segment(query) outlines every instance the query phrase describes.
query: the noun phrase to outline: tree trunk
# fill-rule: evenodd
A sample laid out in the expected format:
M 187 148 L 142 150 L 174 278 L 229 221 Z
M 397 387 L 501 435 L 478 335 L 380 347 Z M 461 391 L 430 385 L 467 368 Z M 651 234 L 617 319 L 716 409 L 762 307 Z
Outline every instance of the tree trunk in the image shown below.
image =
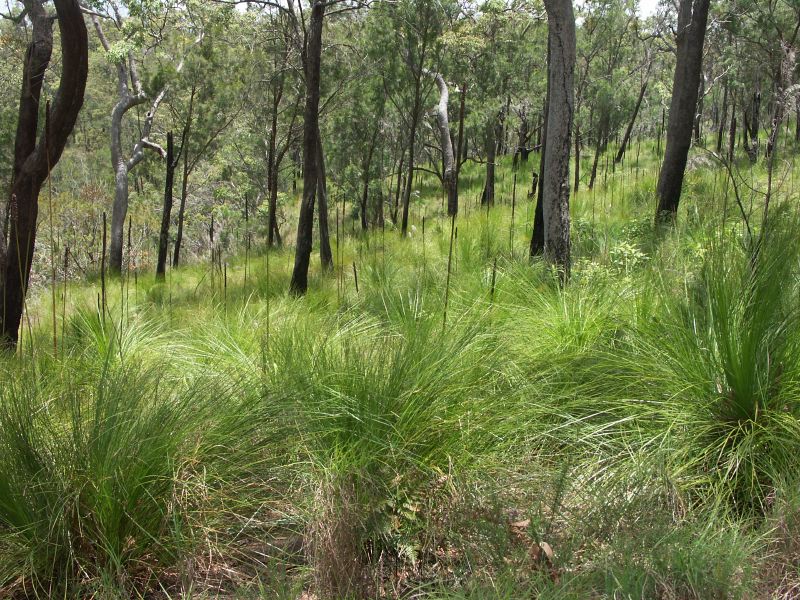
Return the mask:
M 731 117 L 729 134 L 728 145 L 728 162 L 732 163 L 734 159 L 735 152 L 736 130 L 737 126 L 736 111 L 736 105 L 734 102 L 732 109 L 732 113 Z
M 699 84 L 698 97 L 694 119 L 694 141 L 695 145 L 700 146 L 702 145 L 702 119 L 704 107 L 705 80 L 701 73 L 700 81 Z
M 672 222 L 676 218 L 688 155 L 692 139 L 692 129 L 697 102 L 702 66 L 702 57 L 710 0 L 680 0 L 677 40 L 677 56 L 668 126 L 666 147 L 657 189 L 659 199 L 656 213 L 658 222 L 665 223 Z
M 570 222 L 569 203 L 570 185 L 569 174 L 571 150 L 570 138 L 572 131 L 574 111 L 574 74 L 576 55 L 576 35 L 574 14 L 571 0 L 545 0 L 545 6 L 548 16 L 548 36 L 551 53 L 548 73 L 550 96 L 548 105 L 545 168 L 542 176 L 544 235 L 544 254 L 546 259 L 558 269 L 562 282 L 566 281 L 570 272 Z
M 163 149 L 152 143 L 148 139 L 156 112 L 166 93 L 166 89 L 162 89 L 154 99 L 142 125 L 141 122 L 139 139 L 135 144 L 130 159 L 125 159 L 122 147 L 123 120 L 128 111 L 146 101 L 147 95 L 141 83 L 133 54 L 130 50 L 126 56 L 116 59 L 118 98 L 111 115 L 111 156 L 112 166 L 115 176 L 115 193 L 112 211 L 111 236 L 109 263 L 109 270 L 117 275 L 122 271 L 124 230 L 129 204 L 129 191 L 128 174 L 143 160 L 145 148 L 158 150 L 163 156 Z M 112 49 L 105 35 L 98 16 L 93 14 L 91 18 L 101 44 L 105 51 L 111 55 Z M 138 191 L 140 186 L 135 182 Z
M 575 138 L 574 142 L 575 154 L 575 162 L 574 185 L 574 191 L 576 194 L 579 190 L 580 176 L 580 163 L 581 155 L 580 134 L 579 125 L 576 120 L 575 125 Z
M 542 255 L 545 247 L 544 236 L 543 187 L 541 179 L 544 175 L 547 138 L 547 121 L 546 116 L 542 120 L 537 135 L 540 154 L 539 177 L 537 181 L 537 201 L 534 213 L 534 223 L 529 253 L 531 258 Z M 551 86 L 550 73 L 552 52 L 550 47 L 551 41 L 548 35 L 547 58 L 547 84 L 545 101 L 544 106 L 544 115 L 548 115 L 551 95 Z
M 648 84 L 648 80 L 645 80 L 640 89 L 640 91 L 631 119 L 627 127 L 614 162 L 617 164 L 621 162 L 626 150 L 631 137 L 632 131 L 645 95 Z
M 397 183 L 395 191 L 394 204 L 392 210 L 392 221 L 396 227 L 397 221 L 397 215 L 401 196 L 405 197 L 402 193 L 403 181 L 403 170 L 406 148 L 401 148 L 401 155 L 397 175 Z
M 278 126 L 279 107 L 283 89 L 283 78 L 282 76 L 278 87 L 273 93 L 273 98 L 270 135 L 267 158 L 269 198 L 268 205 L 268 247 L 273 248 L 275 241 L 275 233 L 277 230 L 277 196 L 278 168 L 276 162 L 276 153 Z
M 38 211 L 38 198 L 41 187 L 58 161 L 73 129 L 83 102 L 88 70 L 88 36 L 80 6 L 76 0 L 54 0 L 61 41 L 61 80 L 46 118 L 46 130 L 39 134 L 40 97 L 45 73 L 51 60 L 53 41 L 53 19 L 49 16 L 40 0 L 27 0 L 24 4 L 32 25 L 32 35 L 25 54 L 14 153 L 14 163 L 8 213 L 0 223 L 0 348 L 12 350 L 16 347 L 34 252 Z
M 438 73 L 428 72 L 434 79 L 440 95 L 437 107 L 437 122 L 442 152 L 443 167 L 443 186 L 448 200 L 447 213 L 452 217 L 458 213 L 458 192 L 457 188 L 455 156 L 450 132 L 448 111 L 449 97 L 449 89 L 442 75 Z
M 588 186 L 589 190 L 593 189 L 597 175 L 600 156 L 605 150 L 607 146 L 607 132 L 605 128 L 605 118 L 602 118 L 597 135 L 594 157 Z
M 724 136 L 724 131 L 727 124 L 728 98 L 728 83 L 726 78 L 723 90 L 723 98 L 720 118 L 719 118 L 717 139 L 716 150 L 717 154 L 721 154 Z
M 416 82 L 415 99 L 411 121 L 411 126 L 409 136 L 408 151 L 407 177 L 403 194 L 403 208 L 401 230 L 401 237 L 407 236 L 410 200 L 413 185 L 415 152 L 416 132 L 418 123 L 419 109 L 421 102 L 421 75 L 418 73 Z
M 317 205 L 319 225 L 320 249 L 320 254 L 321 264 L 323 271 L 333 270 L 334 265 L 329 233 L 328 220 L 327 185 L 324 158 L 324 154 L 320 135 L 318 130 L 317 137 L 317 148 L 318 152 L 317 163 Z
M 188 191 L 188 183 L 190 174 L 188 145 L 191 134 L 193 119 L 194 100 L 196 91 L 196 87 L 193 85 L 190 98 L 190 102 L 187 117 L 182 136 L 183 171 L 181 189 L 181 201 L 179 207 L 176 238 L 172 264 L 173 268 L 178 268 L 180 261 L 180 254 L 182 243 L 186 204 Z
M 159 240 L 159 246 L 156 270 L 156 280 L 165 280 L 171 212 L 173 205 L 173 197 L 174 175 L 178 162 L 174 157 L 174 150 L 173 135 L 170 131 L 167 135 L 167 147 L 166 170 L 164 200 L 164 205 Z
M 498 117 L 493 117 L 486 123 L 485 136 L 486 166 L 486 179 L 481 201 L 481 204 L 485 206 L 493 206 L 495 198 L 495 182 L 496 160 L 498 140 L 498 129 L 503 129 Z
M 326 4 L 323 0 L 313 0 L 306 43 L 303 52 L 303 59 L 306 83 L 306 96 L 304 112 L 303 153 L 303 193 L 299 214 L 294 267 L 290 284 L 290 292 L 301 296 L 306 293 L 308 285 L 308 272 L 312 246 L 314 207 L 316 196 L 318 173 L 318 155 L 320 84 L 320 75 L 323 22 Z
M 113 274 L 119 274 L 122 269 L 124 227 L 127 216 L 129 195 L 128 172 L 126 161 L 122 160 L 115 163 L 115 193 L 112 212 L 109 254 L 109 271 Z
M 375 125 L 368 150 L 362 169 L 363 173 L 362 190 L 362 194 L 360 206 L 360 212 L 362 231 L 366 232 L 368 228 L 368 206 L 369 194 L 370 172 L 373 156 L 378 134 L 380 130 L 380 119 L 378 119 Z

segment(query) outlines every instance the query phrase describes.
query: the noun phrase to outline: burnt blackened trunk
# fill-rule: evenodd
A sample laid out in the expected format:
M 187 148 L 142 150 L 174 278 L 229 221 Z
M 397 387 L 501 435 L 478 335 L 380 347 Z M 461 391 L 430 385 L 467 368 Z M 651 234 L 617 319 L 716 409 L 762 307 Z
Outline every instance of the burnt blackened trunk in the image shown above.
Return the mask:
M 541 256 L 544 252 L 544 227 L 543 204 L 543 186 L 537 181 L 537 200 L 534 215 L 534 223 L 530 247 L 530 257 Z M 551 55 L 550 40 L 548 36 L 547 61 L 547 74 L 548 72 L 546 97 L 544 107 L 544 117 L 539 128 L 538 138 L 538 144 L 540 151 L 539 180 L 544 175 L 547 133 L 547 120 L 546 116 L 549 111 L 551 93 L 550 84 L 550 74 Z
M 661 223 L 670 223 L 676 218 L 688 155 L 692 139 L 692 133 L 702 68 L 702 57 L 710 0 L 680 0 L 677 39 L 677 56 L 667 134 L 665 153 L 657 187 L 658 201 L 656 220 Z
M 56 18 L 59 24 L 61 47 L 61 80 L 46 120 L 48 124 L 47 131 L 39 132 L 40 97 L 45 73 L 51 60 L 53 41 L 53 21 L 40 0 L 29 0 L 24 2 L 32 27 L 32 35 L 25 54 L 14 153 L 14 164 L 8 212 L 0 223 L 0 348 L 12 350 L 16 347 L 34 252 L 38 211 L 38 198 L 41 187 L 58 161 L 73 129 L 83 102 L 88 70 L 88 36 L 78 0 L 55 0 Z
M 485 184 L 482 196 L 481 203 L 486 206 L 493 206 L 495 199 L 495 184 L 496 160 L 499 138 L 502 133 L 502 120 L 498 117 L 487 122 L 485 132 L 486 172 Z
M 639 95 L 630 121 L 627 127 L 614 162 L 617 163 L 621 162 L 630 140 L 634 125 L 641 107 L 646 91 L 648 84 L 647 80 L 641 86 Z
M 165 279 L 170 224 L 173 201 L 174 174 L 180 157 L 174 157 L 174 145 L 172 132 L 167 133 L 167 147 L 166 170 L 164 200 L 159 240 L 159 245 L 156 270 L 156 279 L 161 280 Z
M 267 180 L 269 194 L 268 207 L 268 247 L 271 248 L 276 244 L 276 232 L 278 231 L 277 220 L 277 202 L 278 168 L 276 156 L 277 154 L 277 140 L 279 111 L 280 103 L 283 92 L 283 78 L 281 75 L 277 86 L 273 91 L 273 96 L 270 135 L 267 156 Z M 277 240 L 279 244 L 281 240 Z
M 721 112 L 718 125 L 717 139 L 716 150 L 717 154 L 721 154 L 722 150 L 725 128 L 727 124 L 728 98 L 728 83 L 726 79 L 723 91 L 723 98 Z
M 594 157 L 588 185 L 588 189 L 593 189 L 597 176 L 600 157 L 606 150 L 608 143 L 609 117 L 608 113 L 604 111 L 601 115 L 600 122 L 598 126 Z
M 328 220 L 327 183 L 323 149 L 320 136 L 318 131 L 317 138 L 317 205 L 319 225 L 320 251 L 321 266 L 324 271 L 333 270 L 334 265 L 329 233 Z
M 405 186 L 403 193 L 403 206 L 401 230 L 401 234 L 403 237 L 407 236 L 410 201 L 413 183 L 415 154 L 416 134 L 421 101 L 421 78 L 418 73 L 416 83 L 415 100 L 411 122 L 408 145 L 408 153 L 407 174 Z
M 176 237 L 172 265 L 174 269 L 180 265 L 180 254 L 182 243 L 185 214 L 188 191 L 188 184 L 190 173 L 190 167 L 188 145 L 191 133 L 193 121 L 193 113 L 196 88 L 193 84 L 187 117 L 182 136 L 183 174 L 182 172 L 181 198 L 178 215 Z
M 378 134 L 380 130 L 380 120 L 378 120 L 375 125 L 368 149 L 366 158 L 362 166 L 362 194 L 360 206 L 360 212 L 362 231 L 366 232 L 369 224 L 368 213 L 370 174 L 371 167 Z
M 395 192 L 394 202 L 391 215 L 392 221 L 396 226 L 397 223 L 397 216 L 401 197 L 405 197 L 402 192 L 403 184 L 403 169 L 405 157 L 405 148 L 401 149 L 401 154 L 397 174 L 397 182 Z
M 304 113 L 303 154 L 303 194 L 300 207 L 298 225 L 294 268 L 290 284 L 291 293 L 302 295 L 306 293 L 308 285 L 308 272 L 312 247 L 314 207 L 316 197 L 318 173 L 318 155 L 320 84 L 320 76 L 323 22 L 326 4 L 323 0 L 314 0 L 312 5 L 309 26 L 303 52 L 306 86 L 306 95 Z
M 550 64 L 548 69 L 549 91 L 545 161 L 545 166 L 542 176 L 544 236 L 544 253 L 546 260 L 557 268 L 563 284 L 570 276 L 570 219 L 569 206 L 570 184 L 569 172 L 571 151 L 570 137 L 572 132 L 574 109 L 574 74 L 576 55 L 576 35 L 574 14 L 571 0 L 545 0 L 545 6 L 548 16 L 548 33 L 550 53 Z

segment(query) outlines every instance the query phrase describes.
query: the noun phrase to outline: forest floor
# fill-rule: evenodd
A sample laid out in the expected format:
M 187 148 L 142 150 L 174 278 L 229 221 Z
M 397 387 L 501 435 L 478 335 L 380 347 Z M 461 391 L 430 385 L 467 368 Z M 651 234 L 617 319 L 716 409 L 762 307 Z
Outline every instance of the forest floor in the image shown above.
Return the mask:
M 762 232 L 764 166 L 741 162 L 735 169 L 739 201 L 726 171 L 703 157 L 689 170 L 677 226 L 658 232 L 652 226 L 658 159 L 650 146 L 633 149 L 625 164 L 602 171 L 593 191 L 583 187 L 572 198 L 573 275 L 566 288 L 543 262 L 527 257 L 534 202 L 527 194 L 536 155 L 514 175 L 508 156 L 499 169 L 496 205 L 480 208 L 481 165 L 468 164 L 462 180 L 461 209 L 452 238 L 436 180 L 419 180 L 407 240 L 392 227 L 353 235 L 350 212 L 334 232 L 335 271 L 322 273 L 315 255 L 307 297 L 288 295 L 293 250 L 228 257 L 219 269 L 208 262 L 171 271 L 163 284 L 143 272 L 108 281 L 104 307 L 98 281 L 57 285 L 55 316 L 49 288 L 32 298 L 18 356 L 0 361 L 0 597 L 129 598 L 133 597 L 228 598 L 796 598 L 800 590 L 800 242 L 793 163 L 781 163 L 766 235 Z

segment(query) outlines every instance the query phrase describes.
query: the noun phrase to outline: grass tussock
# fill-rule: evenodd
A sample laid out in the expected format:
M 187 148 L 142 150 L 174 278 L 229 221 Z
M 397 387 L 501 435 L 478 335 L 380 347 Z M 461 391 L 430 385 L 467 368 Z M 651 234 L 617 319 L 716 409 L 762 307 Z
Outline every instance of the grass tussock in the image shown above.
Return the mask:
M 111 287 L 105 311 L 92 284 L 70 285 L 54 353 L 45 298 L 33 304 L 18 355 L 0 360 L 0 596 L 88 598 L 174 597 L 287 598 L 792 598 L 800 587 L 797 564 L 800 350 L 798 332 L 800 253 L 791 190 L 778 190 L 766 231 L 754 217 L 752 239 L 731 215 L 718 172 L 693 170 L 677 228 L 660 233 L 649 224 L 654 174 L 637 168 L 573 198 L 574 273 L 566 288 L 544 263 L 526 256 L 533 205 L 518 199 L 513 229 L 509 205 L 511 177 L 498 180 L 498 205 L 488 210 L 464 205 L 447 280 L 450 230 L 435 204 L 413 207 L 427 222 L 402 240 L 392 228 L 338 240 L 334 273 L 312 270 L 309 295 L 299 299 L 287 294 L 292 252 L 229 259 L 227 286 L 208 264 L 186 267 L 158 283 L 143 275 Z

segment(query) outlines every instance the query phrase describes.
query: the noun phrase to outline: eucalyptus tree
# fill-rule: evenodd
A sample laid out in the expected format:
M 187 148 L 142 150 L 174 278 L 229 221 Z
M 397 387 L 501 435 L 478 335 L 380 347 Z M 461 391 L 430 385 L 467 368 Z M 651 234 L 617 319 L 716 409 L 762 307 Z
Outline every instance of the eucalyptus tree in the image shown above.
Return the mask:
M 708 17 L 710 0 L 679 0 L 676 39 L 676 60 L 668 124 L 666 148 L 657 186 L 658 202 L 655 220 L 660 223 L 670 223 L 676 218 L 688 155 L 691 144 L 702 68 L 703 50 Z
M 418 158 L 419 134 L 433 82 L 425 73 L 425 68 L 437 64 L 440 52 L 439 37 L 442 31 L 445 3 L 434 0 L 401 0 L 395 3 L 381 3 L 372 9 L 370 17 L 375 19 L 373 31 L 381 40 L 387 50 L 387 59 L 384 66 L 386 94 L 396 109 L 406 134 L 405 153 L 405 181 L 402 198 L 401 236 L 406 236 L 408 231 L 410 202 L 412 194 L 413 182 Z
M 570 184 L 569 172 L 571 148 L 570 141 L 574 112 L 574 76 L 576 56 L 576 33 L 572 0 L 545 0 L 548 22 L 549 52 L 547 134 L 544 170 L 542 177 L 543 196 L 544 252 L 545 258 L 557 268 L 562 282 L 566 281 L 570 273 L 570 217 L 569 206 Z
M 308 272 L 312 245 L 314 206 L 316 201 L 320 222 L 320 252 L 323 269 L 330 269 L 333 265 L 328 229 L 327 201 L 322 144 L 320 137 L 321 66 L 323 51 L 323 28 L 327 11 L 332 15 L 348 12 L 363 7 L 365 2 L 358 0 L 311 0 L 307 23 L 304 12 L 300 19 L 289 1 L 289 13 L 296 31 L 302 32 L 302 63 L 305 82 L 305 103 L 303 117 L 302 151 L 303 155 L 303 191 L 299 214 L 296 241 L 295 261 L 290 286 L 291 293 L 301 295 L 306 293 L 308 284 Z
M 88 35 L 78 0 L 54 0 L 54 13 L 50 11 L 45 0 L 22 0 L 20 11 L 8 16 L 19 23 L 29 25 L 30 35 L 23 65 L 14 151 L 13 169 L 9 201 L 0 211 L 0 347 L 11 350 L 16 346 L 30 275 L 36 237 L 39 191 L 60 158 L 82 107 L 88 71 Z M 41 96 L 53 52 L 53 22 L 59 25 L 61 53 L 61 78 L 51 102 Z
M 240 25 L 237 14 L 228 7 L 199 2 L 184 5 L 188 10 L 182 13 L 187 33 L 198 32 L 191 50 L 186 55 L 184 68 L 179 72 L 164 71 L 158 78 L 167 78 L 172 83 L 168 102 L 172 115 L 173 129 L 181 131 L 181 150 L 182 166 L 180 199 L 172 261 L 173 268 L 180 265 L 190 188 L 190 179 L 202 162 L 219 149 L 223 135 L 243 111 L 249 100 L 251 86 L 249 70 L 252 58 L 247 49 L 233 38 Z M 174 43 L 186 43 L 185 33 Z
M 89 14 L 98 38 L 110 62 L 116 66 L 117 101 L 111 113 L 110 134 L 111 161 L 114 174 L 115 190 L 112 211 L 109 257 L 110 272 L 119 273 L 122 269 L 124 228 L 127 217 L 129 202 L 129 174 L 145 159 L 145 150 L 153 150 L 163 157 L 167 154 L 162 147 L 151 140 L 150 136 L 156 113 L 167 92 L 166 81 L 160 89 L 148 92 L 143 84 L 139 63 L 144 54 L 143 49 L 151 43 L 157 45 L 163 35 L 163 25 L 157 16 L 168 10 L 168 5 L 160 2 L 154 4 L 137 0 L 127 0 L 119 3 L 113 0 L 91 3 L 85 10 Z M 123 147 L 123 120 L 132 109 L 149 101 L 150 105 L 141 128 L 137 133 L 129 156 L 125 155 Z M 105 24 L 111 24 L 118 39 L 107 37 Z M 175 70 L 180 71 L 183 65 L 182 60 Z

